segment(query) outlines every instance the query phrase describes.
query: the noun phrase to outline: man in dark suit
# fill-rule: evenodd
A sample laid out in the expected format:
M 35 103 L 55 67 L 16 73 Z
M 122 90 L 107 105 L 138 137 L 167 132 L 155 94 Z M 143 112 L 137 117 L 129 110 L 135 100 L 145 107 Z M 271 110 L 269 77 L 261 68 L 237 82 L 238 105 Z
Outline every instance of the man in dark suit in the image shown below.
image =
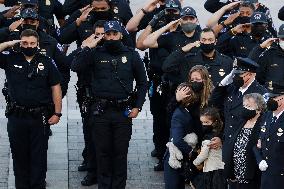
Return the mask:
M 268 89 L 271 93 L 268 93 L 269 100 L 267 102 L 267 108 L 269 111 L 262 127 L 261 128 L 261 139 L 255 149 L 255 153 L 259 168 L 262 172 L 261 183 L 261 189 L 265 189 L 269 188 L 273 189 L 280 188 L 284 185 L 284 164 L 283 160 L 284 156 L 284 113 L 284 85 L 278 85 L 273 83 Z
M 256 81 L 256 71 L 258 67 L 258 64 L 249 58 L 236 57 L 234 64 L 235 69 L 221 81 L 219 85 L 213 90 L 209 103 L 215 107 L 219 108 L 224 117 L 224 130 L 222 138 L 223 139 L 222 152 L 224 154 L 228 153 L 228 149 L 229 143 L 234 135 L 237 131 L 238 127 L 234 123 L 238 122 L 240 118 L 243 105 L 243 97 L 245 94 L 256 93 L 265 94 L 267 90 Z M 211 142 L 211 148 L 218 148 L 221 144 L 221 140 L 216 139 Z M 231 189 L 235 187 L 233 183 L 229 183 Z

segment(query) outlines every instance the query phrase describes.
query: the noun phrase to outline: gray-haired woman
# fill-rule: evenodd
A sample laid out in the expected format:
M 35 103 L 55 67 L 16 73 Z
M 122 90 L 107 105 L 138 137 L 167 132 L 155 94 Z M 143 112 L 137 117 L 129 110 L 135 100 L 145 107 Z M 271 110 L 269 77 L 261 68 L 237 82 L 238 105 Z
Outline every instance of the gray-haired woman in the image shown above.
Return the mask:
M 243 100 L 243 108 L 241 113 L 240 122 L 234 123 L 233 127 L 238 127 L 238 128 L 235 134 L 231 136 L 230 141 L 225 149 L 223 149 L 224 159 L 225 164 L 224 175 L 233 182 L 235 182 L 238 189 L 258 189 L 260 185 L 260 178 L 261 174 L 258 167 L 253 151 L 253 147 L 256 146 L 259 136 L 261 126 L 264 122 L 264 118 L 263 113 L 266 107 L 266 104 L 261 94 L 255 93 L 244 95 Z

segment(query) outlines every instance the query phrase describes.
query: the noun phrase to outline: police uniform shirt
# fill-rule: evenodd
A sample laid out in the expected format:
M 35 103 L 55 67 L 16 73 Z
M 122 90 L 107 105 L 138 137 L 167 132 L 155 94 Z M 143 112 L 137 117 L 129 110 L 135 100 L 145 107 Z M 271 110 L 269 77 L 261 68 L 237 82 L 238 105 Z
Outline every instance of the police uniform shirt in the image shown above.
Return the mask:
M 182 30 L 178 31 L 177 31 L 166 33 L 159 37 L 157 41 L 158 45 L 159 48 L 163 48 L 167 49 L 170 53 L 173 52 L 173 51 L 181 48 L 189 43 L 192 43 L 198 41 L 200 36 L 198 31 L 196 29 L 193 36 L 188 38 Z M 192 52 L 196 52 L 198 48 L 194 48 L 193 47 Z
M 6 76 L 8 84 L 10 96 L 13 101 L 22 106 L 33 107 L 47 104 L 53 102 L 52 97 L 52 92 L 51 87 L 56 85 L 60 83 L 61 79 L 60 74 L 50 58 L 41 54 L 37 53 L 30 63 L 27 61 L 22 53 L 11 51 L 3 51 L 0 55 L 0 68 L 4 69 Z
M 147 83 L 146 72 L 142 61 L 138 53 L 134 49 L 122 46 L 118 53 L 114 54 L 110 54 L 104 47 L 98 47 L 95 49 L 84 48 L 76 55 L 72 62 L 71 66 L 71 70 L 77 72 L 82 71 L 86 69 L 91 69 L 93 78 L 91 83 L 93 92 L 96 97 L 108 99 L 125 99 L 129 96 L 129 92 L 133 91 L 133 82 L 135 78 L 137 90 L 137 103 L 136 101 L 137 108 L 141 108 L 144 102 L 147 88 Z M 122 84 L 118 81 L 117 76 L 119 77 L 124 84 L 126 89 L 122 88 Z M 117 74 L 115 73 L 117 70 Z

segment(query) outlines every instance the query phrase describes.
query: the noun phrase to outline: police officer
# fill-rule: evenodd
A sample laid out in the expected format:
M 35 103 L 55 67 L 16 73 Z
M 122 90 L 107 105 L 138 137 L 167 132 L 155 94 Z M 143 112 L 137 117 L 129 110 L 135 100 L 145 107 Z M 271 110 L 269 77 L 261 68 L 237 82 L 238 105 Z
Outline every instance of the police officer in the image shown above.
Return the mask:
M 258 12 L 254 12 L 251 17 L 249 22 L 248 23 L 240 24 L 233 28 L 228 32 L 219 37 L 217 45 L 218 45 L 218 49 L 225 54 L 232 57 L 236 57 L 238 56 L 243 57 L 247 57 L 252 49 L 256 46 L 272 36 L 267 30 L 267 19 L 264 13 Z
M 228 147 L 233 135 L 235 134 L 238 128 L 232 126 L 234 123 L 239 121 L 241 115 L 243 96 L 246 94 L 254 93 L 258 93 L 263 95 L 267 90 L 261 85 L 256 81 L 255 77 L 258 64 L 252 60 L 248 58 L 237 57 L 234 62 L 237 69 L 233 69 L 230 74 L 227 75 L 213 91 L 211 95 L 209 104 L 221 110 L 224 117 L 224 126 L 222 151 L 223 155 L 227 153 L 227 147 Z M 221 145 L 220 140 L 216 140 L 212 146 L 217 145 Z M 231 183 L 230 185 L 235 185 Z
M 266 86 L 267 87 L 271 86 L 274 83 L 279 85 L 284 82 L 284 70 L 283 72 L 284 66 L 284 24 L 282 24 L 279 29 L 278 36 L 278 38 L 271 38 L 267 40 L 253 49 L 253 50 L 250 54 L 250 56 L 256 60 L 260 67 L 259 68 L 257 75 L 257 79 L 260 83 L 261 84 Z
M 24 30 L 25 29 L 32 29 L 38 32 L 39 37 L 40 36 L 39 40 L 39 44 L 40 52 L 41 53 L 48 56 L 54 60 L 63 78 L 61 83 L 63 95 L 63 97 L 66 95 L 68 87 L 68 83 L 70 79 L 70 70 L 66 57 L 60 49 L 60 45 L 58 45 L 57 41 L 52 37 L 45 32 L 41 31 L 39 27 L 39 19 L 38 15 L 35 10 L 31 8 L 27 8 L 22 11 L 21 14 L 22 19 L 14 22 L 9 27 L 3 28 L 0 29 L 0 41 L 4 41 L 8 40 L 19 39 L 20 31 Z
M 103 46 L 92 50 L 103 37 L 88 41 L 82 44 L 82 50 L 76 56 L 72 63 L 71 69 L 74 71 L 79 71 L 87 68 L 92 70 L 92 91 L 94 95 L 95 101 L 94 105 L 92 106 L 94 115 L 94 124 L 92 128 L 92 135 L 96 150 L 98 170 L 98 189 L 109 188 L 117 188 L 115 189 L 125 188 L 127 176 L 127 153 L 132 131 L 132 118 L 136 118 L 144 102 L 147 88 L 147 83 L 145 69 L 138 53 L 132 49 L 125 46 L 121 43 L 122 31 L 121 25 L 116 21 L 110 21 L 105 23 L 104 29 L 105 31 L 105 40 Z M 132 91 L 134 78 L 136 81 L 136 87 L 137 91 L 135 96 Z
M 178 50 L 170 54 L 166 59 L 162 67 L 164 72 L 175 73 L 176 78 L 179 78 L 180 83 L 188 80 L 188 75 L 189 71 L 193 66 L 197 65 L 201 65 L 206 66 L 208 70 L 212 81 L 215 87 L 224 77 L 224 76 L 230 73 L 233 67 L 233 60 L 229 57 L 218 52 L 215 48 L 216 43 L 216 39 L 213 29 L 206 28 L 201 31 L 200 40 L 193 43 L 190 43 Z M 201 48 L 197 53 L 193 53 L 192 51 L 196 46 Z
M 253 9 L 257 12 L 261 12 L 265 14 L 268 20 L 268 29 L 270 33 L 275 36 L 276 35 L 276 31 L 273 22 L 270 12 L 269 8 L 267 7 L 263 4 L 258 2 L 258 0 L 243 0 L 239 1 L 235 0 L 207 0 L 204 5 L 205 9 L 210 12 L 215 14 L 211 17 L 208 27 L 213 27 L 213 25 L 211 24 L 219 23 L 219 27 L 222 27 L 219 30 L 221 33 L 226 32 L 227 28 L 231 29 L 231 25 L 234 20 L 240 15 L 243 13 L 241 11 L 240 13 L 236 10 L 239 8 L 244 4 L 248 3 L 253 5 Z M 221 29 L 225 29 L 223 30 L 221 31 Z
M 99 20 L 107 20 L 105 21 L 114 20 L 119 20 L 126 25 L 127 21 L 123 20 L 124 18 L 119 16 L 117 8 L 113 10 L 110 3 L 108 0 L 93 0 L 90 6 L 81 9 L 73 13 L 67 21 L 64 27 L 60 29 L 59 42 L 65 44 L 69 44 L 75 41 L 78 41 L 79 46 L 82 42 L 84 40 L 92 34 L 92 29 L 95 22 Z M 123 28 L 123 40 L 128 42 L 127 46 L 134 47 L 134 42 L 127 31 Z
M 257 145 L 255 149 L 256 158 L 259 168 L 262 172 L 261 181 L 261 189 L 265 189 L 269 188 L 274 189 L 278 188 L 284 184 L 284 165 L 282 160 L 284 155 L 284 137 L 283 133 L 284 129 L 284 113 L 284 87 L 283 83 L 281 84 L 273 84 L 269 89 L 268 87 L 269 93 L 265 96 L 268 98 L 267 105 L 268 112 L 264 123 L 261 128 L 260 140 Z
M 79 106 L 82 119 L 83 126 L 83 130 L 85 146 L 82 154 L 83 158 L 83 162 L 79 166 L 77 171 L 88 171 L 87 174 L 81 182 L 82 186 L 90 186 L 97 183 L 97 170 L 96 159 L 95 148 L 92 141 L 92 134 L 91 130 L 93 123 L 91 108 L 91 105 L 93 101 L 91 86 L 90 84 L 92 79 L 92 72 L 89 68 L 84 70 L 77 73 L 78 80 L 76 86 L 77 94 L 76 92 L 77 100 Z M 97 21 L 94 26 L 93 30 L 93 34 L 82 43 L 85 43 L 91 40 L 91 42 L 94 38 L 101 38 L 104 34 L 104 25 L 105 21 Z M 71 63 L 74 57 L 81 49 L 79 48 L 71 53 L 68 57 Z M 100 46 L 104 43 L 101 41 L 96 45 Z
M 163 61 L 169 54 L 168 50 L 159 46 L 158 48 L 149 48 L 149 53 L 150 61 L 149 66 L 147 69 L 149 80 L 149 88 L 150 110 L 153 116 L 153 140 L 155 148 L 151 153 L 151 157 L 157 157 L 159 161 L 154 167 L 154 171 L 163 171 L 163 163 L 162 161 L 166 148 L 165 144 L 167 143 L 169 136 L 169 129 L 166 117 L 167 115 L 167 111 L 166 109 L 168 101 L 167 97 L 167 93 L 165 90 L 164 82 L 162 80 L 163 71 L 162 70 L 162 65 Z M 137 40 L 136 47 L 141 50 L 145 50 L 147 47 L 143 44 L 146 37 L 150 35 L 151 33 L 156 31 L 170 23 L 172 21 L 176 20 L 180 17 L 180 13 L 181 5 L 179 0 L 167 0 L 163 2 L 159 1 L 162 5 L 159 9 L 155 9 L 152 13 L 148 13 L 145 11 L 149 11 L 154 8 L 154 4 L 158 3 L 158 1 L 153 2 L 152 4 L 147 6 L 143 8 L 142 13 L 146 15 L 141 22 L 137 28 L 140 29 L 149 16 L 156 11 L 160 11 L 150 21 L 147 25 L 148 25 L 140 35 Z
M 7 108 L 6 116 L 8 117 L 8 122 L 7 127 L 10 143 L 12 153 L 16 188 L 30 188 L 39 189 L 46 188 L 45 184 L 47 161 L 48 135 L 47 133 L 49 126 L 58 123 L 61 115 L 62 100 L 60 82 L 60 74 L 50 58 L 38 52 L 38 48 L 39 36 L 34 30 L 24 30 L 21 34 L 21 40 L 10 41 L 0 44 L 1 58 L 1 62 L 0 67 L 5 70 L 9 90 L 9 97 L 12 101 Z M 20 52 L 11 50 L 7 51 L 2 51 L 9 47 L 13 47 L 16 43 L 20 43 Z
M 164 48 L 169 52 L 171 52 L 187 44 L 188 43 L 196 41 L 199 39 L 199 33 L 198 29 L 196 29 L 198 25 L 197 24 L 198 20 L 197 18 L 196 11 L 191 7 L 184 7 L 181 11 L 180 15 L 181 19 L 180 20 L 176 20 L 171 22 L 165 26 L 149 35 L 144 41 L 143 43 L 145 47 L 150 48 Z M 181 29 L 176 31 L 166 33 L 166 32 L 171 30 L 172 27 L 175 27 L 180 24 Z M 179 10 L 175 10 L 176 12 Z

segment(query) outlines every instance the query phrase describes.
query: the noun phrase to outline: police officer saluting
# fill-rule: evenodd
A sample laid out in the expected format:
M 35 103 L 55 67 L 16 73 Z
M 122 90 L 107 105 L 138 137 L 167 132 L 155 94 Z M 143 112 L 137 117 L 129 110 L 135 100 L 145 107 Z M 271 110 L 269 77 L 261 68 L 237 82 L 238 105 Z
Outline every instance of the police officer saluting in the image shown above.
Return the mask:
M 8 118 L 8 123 L 7 127 L 10 143 L 12 153 L 16 188 L 26 188 L 41 189 L 45 188 L 45 183 L 47 162 L 48 132 L 49 126 L 58 123 L 61 115 L 62 104 L 61 99 L 60 74 L 50 58 L 42 54 L 38 53 L 39 36 L 34 30 L 24 30 L 21 34 L 20 40 L 11 41 L 0 44 L 0 67 L 5 70 L 8 86 L 10 102 L 7 108 L 6 115 Z M 4 51 L 6 49 L 13 46 L 20 42 L 20 51 L 18 52 L 12 50 Z
M 274 84 L 268 88 L 269 92 L 265 96 L 269 98 L 267 102 L 267 109 L 269 110 L 264 124 L 261 128 L 261 139 L 258 143 L 255 149 L 255 153 L 259 168 L 262 172 L 261 181 L 261 189 L 266 189 L 271 188 L 273 189 L 277 188 L 281 188 L 284 184 L 284 165 L 283 161 L 284 155 L 284 134 L 283 136 L 284 128 L 284 84 Z
M 88 68 L 92 70 L 93 74 L 91 85 L 95 103 L 93 104 L 94 123 L 92 130 L 92 135 L 96 150 L 98 171 L 98 189 L 105 189 L 113 188 L 118 189 L 125 188 L 127 176 L 127 156 L 129 143 L 132 131 L 132 118 L 136 118 L 144 102 L 147 88 L 146 72 L 142 61 L 136 51 L 123 45 L 121 41 L 122 35 L 122 29 L 120 24 L 116 21 L 110 21 L 105 23 L 104 27 L 105 33 L 103 46 L 93 49 L 102 38 L 102 37 L 92 40 L 85 41 L 82 45 L 82 50 L 75 56 L 70 69 L 77 72 Z M 133 81 L 135 78 L 137 92 L 133 94 Z
M 224 77 L 226 75 L 232 71 L 233 65 L 233 60 L 229 57 L 220 53 L 215 49 L 216 43 L 216 39 L 213 29 L 206 28 L 201 31 L 200 36 L 200 40 L 192 43 L 190 43 L 178 50 L 170 54 L 166 59 L 162 67 L 164 72 L 172 73 L 176 73 L 176 77 L 180 77 L 180 82 L 187 81 L 188 73 L 193 66 L 197 65 L 201 65 L 206 66 L 208 70 L 214 85 L 216 86 Z M 193 53 L 192 50 L 197 48 L 196 47 L 202 48 L 197 53 Z

